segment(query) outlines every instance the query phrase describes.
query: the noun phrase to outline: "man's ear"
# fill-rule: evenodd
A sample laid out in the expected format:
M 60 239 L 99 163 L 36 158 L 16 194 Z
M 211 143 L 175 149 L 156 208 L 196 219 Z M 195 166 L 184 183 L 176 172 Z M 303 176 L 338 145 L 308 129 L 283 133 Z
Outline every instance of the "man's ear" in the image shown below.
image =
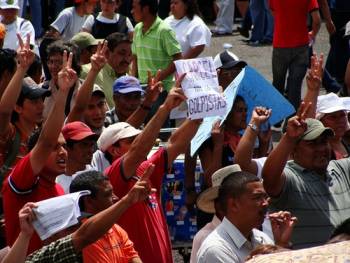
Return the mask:
M 229 212 L 229 211 L 233 213 L 236 213 L 238 210 L 239 206 L 237 200 L 237 198 L 229 197 L 227 201 L 227 212 Z
M 20 114 L 22 112 L 23 108 L 20 106 L 16 104 L 14 108 L 14 111 L 18 114 Z
M 119 147 L 112 145 L 106 150 L 113 156 L 111 157 L 115 158 L 116 156 L 120 156 L 121 154 L 119 150 Z
M 83 198 L 82 202 L 83 200 L 84 207 L 86 211 L 92 210 L 90 209 L 93 208 L 95 204 L 94 202 L 94 198 L 92 198 L 92 197 L 88 195 L 81 198 Z

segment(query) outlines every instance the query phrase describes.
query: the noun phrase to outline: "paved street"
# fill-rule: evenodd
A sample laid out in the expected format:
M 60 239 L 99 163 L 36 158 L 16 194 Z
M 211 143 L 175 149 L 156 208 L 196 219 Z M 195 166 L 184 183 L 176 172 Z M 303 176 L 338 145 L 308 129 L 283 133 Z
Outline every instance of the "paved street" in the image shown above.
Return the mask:
M 271 66 L 272 50 L 272 46 L 253 47 L 249 46 L 243 41 L 245 38 L 240 35 L 237 31 L 233 36 L 218 37 L 212 38 L 212 42 L 210 48 L 206 48 L 203 55 L 214 56 L 218 53 L 224 50 L 223 47 L 223 43 L 230 43 L 233 47 L 229 50 L 234 53 L 241 59 L 246 61 L 250 65 L 255 68 L 261 73 L 269 80 L 272 81 L 272 71 Z M 325 27 L 324 23 L 322 23 L 321 29 L 317 37 L 315 45 L 315 52 L 320 53 L 328 54 L 329 45 L 328 42 L 328 33 Z

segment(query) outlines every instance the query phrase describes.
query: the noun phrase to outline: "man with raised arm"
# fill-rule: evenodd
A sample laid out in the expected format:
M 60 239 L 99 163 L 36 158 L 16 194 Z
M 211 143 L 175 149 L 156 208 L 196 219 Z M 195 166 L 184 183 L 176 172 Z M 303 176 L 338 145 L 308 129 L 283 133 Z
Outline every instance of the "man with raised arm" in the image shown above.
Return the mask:
M 29 136 L 43 119 L 43 106 L 44 98 L 50 94 L 49 91 L 38 87 L 35 83 L 25 82 L 23 80 L 27 71 L 34 59 L 34 52 L 29 49 L 30 39 L 28 34 L 24 45 L 22 38 L 18 35 L 19 41 L 21 45 L 17 55 L 17 68 L 16 62 L 9 58 L 16 56 L 6 49 L 1 52 L 7 53 L 7 58 L 0 63 L 7 63 L 9 67 L 14 67 L 15 73 L 11 74 L 12 69 L 7 70 L 2 67 L 4 71 L 0 78 L 4 81 L 11 75 L 10 81 L 7 82 L 6 88 L 0 100 L 0 166 L 1 182 L 10 172 L 14 165 L 28 153 L 27 142 Z
M 184 153 L 187 148 L 190 141 L 195 134 L 201 121 L 199 120 L 186 120 L 172 135 L 168 141 L 167 147 L 161 147 L 150 157 L 146 159 L 155 142 L 160 129 L 167 118 L 171 110 L 177 106 L 185 99 L 180 84 L 184 76 L 183 74 L 176 82 L 176 86 L 171 89 L 165 101 L 161 106 L 142 132 L 137 136 L 121 139 L 119 140 L 115 150 L 120 156 L 116 155 L 113 163 L 105 172 L 110 179 L 115 194 L 121 199 L 140 177 L 147 166 L 151 163 L 155 164 L 155 169 L 150 178 L 152 186 L 157 189 L 158 194 L 152 194 L 145 202 L 139 203 L 129 208 L 120 219 L 118 223 L 122 228 L 126 230 L 131 240 L 133 241 L 142 261 L 145 262 L 161 263 L 165 262 L 169 263 L 173 262 L 171 251 L 171 246 L 166 221 L 160 203 L 160 193 L 163 177 L 166 173 L 174 160 L 180 153 Z M 125 130 L 130 129 L 130 125 L 125 125 Z M 117 132 L 122 133 L 123 129 Z
M 118 219 L 125 211 L 129 207 L 146 199 L 156 189 L 152 189 L 150 185 L 149 177 L 153 170 L 154 166 L 150 165 L 146 170 L 142 177 L 120 201 L 101 211 L 85 221 L 75 232 L 48 245 L 31 254 L 27 258 L 25 252 L 27 248 L 34 230 L 32 224 L 35 219 L 35 215 L 33 209 L 37 205 L 34 203 L 26 203 L 22 209 L 18 213 L 21 231 L 19 236 L 10 251 L 2 262 L 5 263 L 19 263 L 42 262 L 46 263 L 67 262 L 83 262 L 82 251 L 84 248 L 101 238 L 115 223 Z M 100 262 L 101 258 L 96 257 L 94 262 Z M 139 263 L 142 261 L 136 260 L 127 262 Z M 121 260 L 119 257 L 118 262 L 122 262 Z
M 72 58 L 72 54 L 63 53 L 63 66 L 58 75 L 58 81 L 59 89 L 54 106 L 39 135 L 38 132 L 31 137 L 31 144 L 33 148 L 30 151 L 23 159 L 19 161 L 3 185 L 3 202 L 6 227 L 7 244 L 12 246 L 20 231 L 18 216 L 18 212 L 26 202 L 35 202 L 60 195 L 64 194 L 63 189 L 54 182 L 58 175 L 64 173 L 66 165 L 67 153 L 64 147 L 65 142 L 63 137 L 60 132 L 64 121 L 64 110 L 67 96 L 69 89 L 77 79 L 76 72 L 71 68 Z M 28 251 L 29 253 L 42 247 L 42 243 L 38 236 L 34 235 L 31 240 Z M 25 44 L 21 43 L 21 48 L 22 52 L 29 52 L 29 41 Z M 36 138 L 38 142 L 34 142 Z
M 262 173 L 265 191 L 272 197 L 271 210 L 288 210 L 299 219 L 292 236 L 293 248 L 301 248 L 315 246 L 323 243 L 328 240 L 335 227 L 350 216 L 350 159 L 331 160 L 331 151 L 329 140 L 334 136 L 334 132 L 329 128 L 325 128 L 320 121 L 306 117 L 310 108 L 308 104 L 302 103 L 297 115 L 288 121 L 287 130 L 277 147 L 272 151 L 266 161 Z M 291 156 L 292 160 L 288 161 Z

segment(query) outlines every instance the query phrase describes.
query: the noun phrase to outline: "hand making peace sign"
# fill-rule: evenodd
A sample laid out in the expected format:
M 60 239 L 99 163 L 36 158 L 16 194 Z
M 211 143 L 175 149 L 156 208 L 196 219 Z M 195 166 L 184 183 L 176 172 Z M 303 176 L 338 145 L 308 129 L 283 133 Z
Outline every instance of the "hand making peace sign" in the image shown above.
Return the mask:
M 30 34 L 27 34 L 26 41 L 24 44 L 23 40 L 19 34 L 17 34 L 17 36 L 19 43 L 19 47 L 17 51 L 17 59 L 18 67 L 22 68 L 23 70 L 27 71 L 31 64 L 33 63 L 35 56 L 34 52 L 30 49 Z
M 71 67 L 72 63 L 73 53 L 70 52 L 68 55 L 66 49 L 63 53 L 63 61 L 62 68 L 58 74 L 58 85 L 61 90 L 65 91 L 69 91 L 70 88 L 73 87 L 78 78 L 76 73 Z

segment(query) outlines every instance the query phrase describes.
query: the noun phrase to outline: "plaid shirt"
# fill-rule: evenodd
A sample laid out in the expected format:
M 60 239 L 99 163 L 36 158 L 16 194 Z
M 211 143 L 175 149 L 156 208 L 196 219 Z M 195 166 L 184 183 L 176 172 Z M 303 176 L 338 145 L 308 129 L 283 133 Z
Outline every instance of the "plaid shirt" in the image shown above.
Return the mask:
M 74 249 L 72 239 L 72 235 L 70 235 L 51 243 L 51 244 L 40 249 L 29 255 L 26 259 L 25 263 L 34 263 L 32 262 L 39 263 L 39 262 L 46 263 L 51 263 L 49 262 L 58 263 L 78 263 L 83 262 L 81 253 L 77 253 Z

